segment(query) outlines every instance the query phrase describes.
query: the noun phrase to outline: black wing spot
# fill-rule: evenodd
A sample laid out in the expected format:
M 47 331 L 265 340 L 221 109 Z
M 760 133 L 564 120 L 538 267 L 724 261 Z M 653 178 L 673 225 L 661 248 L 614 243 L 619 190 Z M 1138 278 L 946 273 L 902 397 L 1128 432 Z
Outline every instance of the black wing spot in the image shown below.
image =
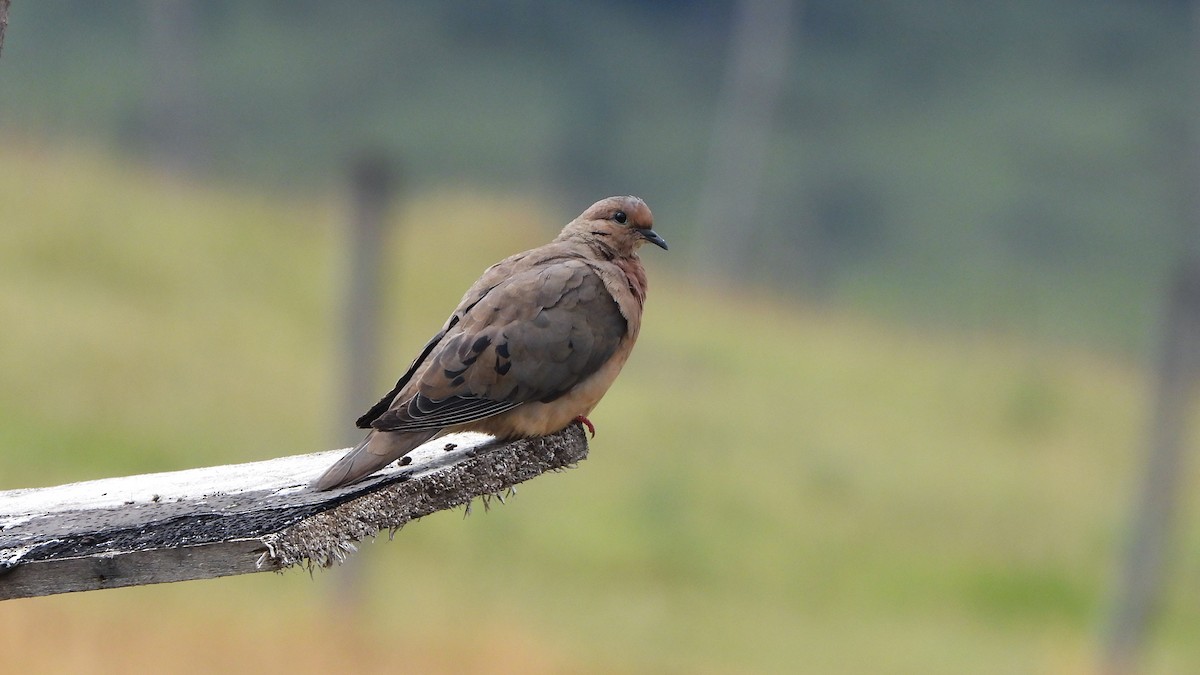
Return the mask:
M 502 364 L 498 358 L 497 360 L 495 370 L 498 374 L 503 376 L 507 374 L 511 368 L 512 363 L 511 361 L 507 361 Z
M 467 368 L 465 366 L 464 368 L 457 370 L 444 369 L 444 376 L 448 379 L 460 379 L 463 374 Z
M 465 382 L 465 378 L 460 375 L 451 380 L 451 385 L 456 387 L 461 385 Z
M 496 353 L 499 357 L 507 359 L 510 355 L 508 343 L 504 343 L 496 347 Z
M 476 352 L 481 352 L 487 348 L 491 343 L 491 338 L 485 335 L 475 340 L 471 347 L 471 351 Z

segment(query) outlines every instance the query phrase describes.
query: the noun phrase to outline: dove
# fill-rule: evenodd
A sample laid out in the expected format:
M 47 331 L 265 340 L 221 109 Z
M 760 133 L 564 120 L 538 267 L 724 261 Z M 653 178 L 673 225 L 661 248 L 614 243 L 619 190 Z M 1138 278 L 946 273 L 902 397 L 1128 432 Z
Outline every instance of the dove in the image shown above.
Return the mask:
M 492 435 L 499 441 L 549 435 L 578 420 L 595 434 L 588 416 L 623 368 L 639 335 L 648 281 L 637 250 L 647 242 L 667 250 L 667 242 L 653 230 L 653 214 L 641 198 L 617 195 L 597 202 L 568 224 L 550 243 L 512 256 L 488 268 L 470 288 L 443 326 L 427 343 L 391 391 L 356 421 L 358 427 L 370 430 L 364 439 L 311 484 L 317 490 L 330 490 L 358 482 L 430 440 L 448 433 L 470 431 Z

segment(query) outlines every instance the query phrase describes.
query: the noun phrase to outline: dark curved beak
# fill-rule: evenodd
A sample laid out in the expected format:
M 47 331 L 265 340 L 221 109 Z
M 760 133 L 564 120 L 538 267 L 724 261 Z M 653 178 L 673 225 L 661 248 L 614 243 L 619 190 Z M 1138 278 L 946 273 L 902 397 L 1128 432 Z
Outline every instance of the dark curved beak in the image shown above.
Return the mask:
M 639 229 L 638 231 L 645 240 L 658 246 L 665 250 L 668 250 L 668 246 L 665 240 L 652 229 Z

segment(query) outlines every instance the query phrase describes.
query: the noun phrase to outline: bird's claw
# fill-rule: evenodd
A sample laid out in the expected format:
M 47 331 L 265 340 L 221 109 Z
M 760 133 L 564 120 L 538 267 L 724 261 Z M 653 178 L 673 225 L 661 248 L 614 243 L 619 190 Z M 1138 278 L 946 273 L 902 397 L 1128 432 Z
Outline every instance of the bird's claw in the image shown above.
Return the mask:
M 590 435 L 593 439 L 595 436 L 595 428 L 593 424 L 587 417 L 583 415 L 579 415 L 573 420 L 579 423 L 586 427 L 590 433 Z

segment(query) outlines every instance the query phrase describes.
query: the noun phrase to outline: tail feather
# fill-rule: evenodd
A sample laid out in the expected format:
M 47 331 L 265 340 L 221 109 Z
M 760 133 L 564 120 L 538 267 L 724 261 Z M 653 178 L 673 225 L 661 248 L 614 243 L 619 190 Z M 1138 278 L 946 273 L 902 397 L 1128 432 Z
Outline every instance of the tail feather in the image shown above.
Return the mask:
M 345 486 L 360 481 L 408 453 L 437 434 L 438 430 L 425 431 L 405 433 L 374 431 L 368 434 L 361 443 L 350 451 L 312 483 L 312 487 L 320 492 Z

